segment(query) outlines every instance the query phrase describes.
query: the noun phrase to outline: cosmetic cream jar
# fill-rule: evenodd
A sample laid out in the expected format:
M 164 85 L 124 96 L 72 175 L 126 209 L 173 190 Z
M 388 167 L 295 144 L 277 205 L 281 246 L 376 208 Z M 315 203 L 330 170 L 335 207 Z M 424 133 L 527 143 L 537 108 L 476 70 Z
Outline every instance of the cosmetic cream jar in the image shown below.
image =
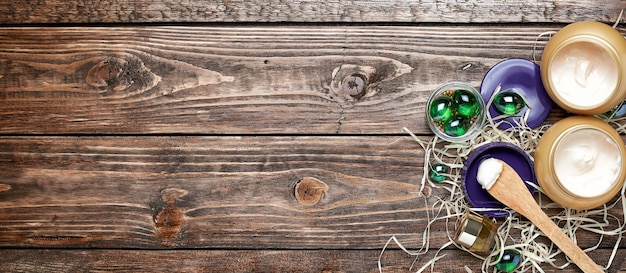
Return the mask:
M 548 94 L 557 105 L 569 112 L 584 115 L 593 115 L 607 112 L 626 98 L 626 55 L 626 39 L 615 29 L 603 23 L 597 22 L 586 21 L 569 24 L 556 33 L 547 44 L 542 55 L 541 75 L 544 86 Z
M 487 256 L 495 243 L 495 237 L 497 233 L 497 226 L 488 217 L 475 215 L 470 213 L 465 213 L 457 223 L 457 228 L 453 239 L 456 243 L 481 256 Z
M 595 208 L 608 202 L 619 192 L 626 178 L 626 148 L 620 136 L 614 128 L 599 119 L 589 116 L 571 116 L 557 122 L 544 133 L 536 148 L 534 165 L 538 182 L 545 194 L 554 201 L 565 207 L 579 210 Z

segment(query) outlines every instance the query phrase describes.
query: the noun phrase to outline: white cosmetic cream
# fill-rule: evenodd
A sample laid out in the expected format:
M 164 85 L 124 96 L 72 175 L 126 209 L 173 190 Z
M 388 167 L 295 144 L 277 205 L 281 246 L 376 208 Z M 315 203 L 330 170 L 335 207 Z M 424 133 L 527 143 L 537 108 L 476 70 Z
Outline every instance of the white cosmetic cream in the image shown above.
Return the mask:
M 534 158 L 534 164 L 537 181 L 545 194 L 553 201 L 564 207 L 580 210 L 592 209 L 607 203 L 620 191 L 626 180 L 626 147 L 620 134 L 607 122 L 591 116 L 570 116 L 554 123 L 541 137 L 536 147 Z
M 477 181 L 482 185 L 483 189 L 488 190 L 490 189 L 499 177 L 501 173 L 503 168 L 503 164 L 497 159 L 493 158 L 489 158 L 482 161 L 478 168 L 477 175 Z
M 593 129 L 578 130 L 564 136 L 555 149 L 554 154 L 554 168 L 556 175 L 563 186 L 572 193 L 582 197 L 595 197 L 603 194 L 615 183 L 620 171 L 622 164 L 622 158 L 617 144 L 607 135 L 601 131 Z
M 611 55 L 603 48 L 593 43 L 581 41 L 569 44 L 560 50 L 555 55 L 550 66 L 550 76 L 556 93 L 565 101 L 572 105 L 579 107 L 589 107 L 596 106 L 605 102 L 613 93 L 618 83 L 618 73 L 617 65 Z

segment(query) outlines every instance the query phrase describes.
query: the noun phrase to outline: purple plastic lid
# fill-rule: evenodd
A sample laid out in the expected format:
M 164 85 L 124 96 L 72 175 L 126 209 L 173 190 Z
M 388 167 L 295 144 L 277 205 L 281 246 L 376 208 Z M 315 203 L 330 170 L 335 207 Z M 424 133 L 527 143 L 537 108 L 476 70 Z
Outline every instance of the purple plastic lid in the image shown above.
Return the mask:
M 501 91 L 509 89 L 513 89 L 519 93 L 527 102 L 532 108 L 527 110 L 529 111 L 527 123 L 530 128 L 536 128 L 547 118 L 553 106 L 553 102 L 547 93 L 542 83 L 539 64 L 523 59 L 509 59 L 500 62 L 492 67 L 485 75 L 481 84 L 480 92 L 487 104 L 498 85 L 501 85 Z M 519 124 L 520 117 L 508 117 L 502 120 L 507 120 L 512 122 L 505 122 L 500 125 L 500 129 L 507 129 Z M 488 113 L 489 117 L 496 117 L 501 115 L 491 103 Z
M 484 145 L 471 152 L 462 169 L 461 178 L 466 199 L 475 208 L 493 209 L 484 211 L 485 214 L 492 217 L 507 217 L 510 213 L 508 208 L 494 198 L 485 190 L 482 187 L 476 179 L 478 168 L 482 161 L 488 158 L 494 158 L 502 160 L 511 166 L 520 176 L 522 180 L 537 185 L 533 162 L 527 154 L 518 147 L 507 142 L 492 142 Z M 530 192 L 534 194 L 534 187 L 527 185 Z

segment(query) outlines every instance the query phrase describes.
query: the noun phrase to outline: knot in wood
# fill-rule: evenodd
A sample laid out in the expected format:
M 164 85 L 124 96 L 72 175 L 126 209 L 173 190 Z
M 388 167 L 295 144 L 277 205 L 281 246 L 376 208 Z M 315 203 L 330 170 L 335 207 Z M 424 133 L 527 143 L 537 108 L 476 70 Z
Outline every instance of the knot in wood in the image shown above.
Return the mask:
M 184 213 L 181 209 L 177 207 L 172 203 L 168 203 L 158 214 L 155 220 L 155 224 L 158 232 L 157 237 L 163 240 L 167 241 L 171 241 L 177 238 L 180 234 L 182 227 L 184 223 Z M 164 242 L 167 246 L 170 242 Z
M 345 99 L 352 100 L 357 100 L 369 94 L 368 91 L 371 85 L 371 79 L 375 78 L 376 74 L 376 68 L 368 66 L 363 66 L 348 64 L 344 64 L 333 69 L 332 77 L 332 81 L 330 86 L 332 91 L 339 96 Z
M 109 58 L 101 62 L 92 67 L 89 71 L 86 79 L 87 83 L 93 86 L 98 87 L 106 87 L 113 84 L 113 83 L 117 82 L 118 78 L 122 72 L 122 63 L 116 58 Z
M 86 80 L 87 84 L 101 90 L 106 90 L 109 95 L 113 93 L 122 91 L 128 94 L 138 94 L 150 90 L 161 82 L 161 77 L 153 73 L 144 63 L 139 57 L 129 54 L 119 53 L 112 53 L 113 56 L 101 58 L 100 61 L 92 66 L 87 73 Z
M 299 204 L 307 206 L 311 206 L 316 204 L 320 202 L 324 196 L 325 193 L 329 191 L 329 186 L 321 180 L 311 177 L 305 177 L 296 184 L 294 193 L 295 197 Z
M 342 92 L 347 94 L 355 98 L 359 98 L 365 95 L 366 87 L 366 83 L 365 76 L 358 74 L 353 74 L 348 76 L 343 79 L 341 84 Z
M 177 188 L 168 188 L 161 191 L 162 199 L 165 203 L 165 205 L 155 217 L 155 224 L 157 231 L 157 237 L 163 240 L 163 245 L 173 245 L 173 240 L 179 237 L 183 226 L 185 222 L 185 215 L 182 209 L 178 208 L 175 203 L 178 199 L 188 194 L 188 191 Z

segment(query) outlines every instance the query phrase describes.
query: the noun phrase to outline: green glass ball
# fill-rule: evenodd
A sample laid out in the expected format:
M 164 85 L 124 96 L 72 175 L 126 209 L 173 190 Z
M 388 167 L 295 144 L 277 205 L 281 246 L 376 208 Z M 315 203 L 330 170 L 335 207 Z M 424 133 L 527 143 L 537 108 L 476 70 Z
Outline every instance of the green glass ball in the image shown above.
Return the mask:
M 446 179 L 446 175 L 448 172 L 448 167 L 442 164 L 436 164 L 431 167 L 430 174 L 429 173 L 430 179 L 434 182 L 441 182 L 445 180 Z
M 453 97 L 458 109 L 458 113 L 463 116 L 468 117 L 473 117 L 478 115 L 480 111 L 480 106 L 478 98 L 471 92 L 467 90 L 460 89 L 455 91 Z
M 513 115 L 518 113 L 526 106 L 525 102 L 521 96 L 515 92 L 509 91 L 504 91 L 496 94 L 493 101 L 493 105 L 500 114 Z
M 459 115 L 454 117 L 444 124 L 443 129 L 444 129 L 444 133 L 450 136 L 454 137 L 458 137 L 464 135 L 469 130 L 471 125 L 470 120 L 466 117 L 462 115 Z
M 520 266 L 523 260 L 522 255 L 519 251 L 512 249 L 508 249 L 504 250 L 502 258 L 496 257 L 496 259 L 499 259 L 495 266 L 497 269 L 503 272 L 512 272 Z
M 437 98 L 432 101 L 429 109 L 431 118 L 435 121 L 440 122 L 445 122 L 449 120 L 453 116 L 454 108 L 454 104 L 451 98 L 444 96 L 442 96 Z

